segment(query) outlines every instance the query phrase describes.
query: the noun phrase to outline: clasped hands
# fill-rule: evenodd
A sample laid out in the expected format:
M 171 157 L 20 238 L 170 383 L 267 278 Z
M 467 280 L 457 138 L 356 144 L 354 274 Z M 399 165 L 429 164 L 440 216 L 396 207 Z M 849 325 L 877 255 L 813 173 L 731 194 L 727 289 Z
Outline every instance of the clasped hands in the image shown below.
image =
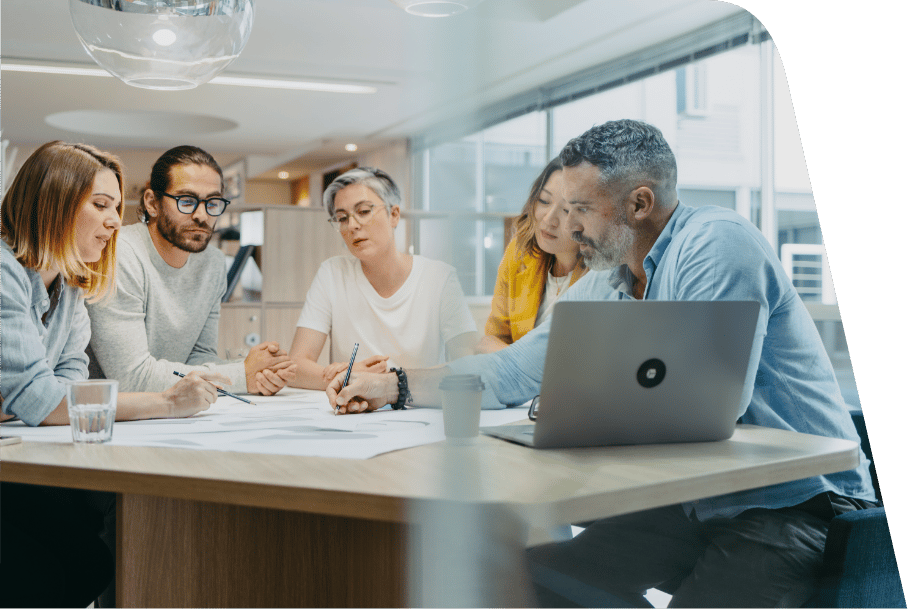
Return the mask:
M 298 366 L 289 357 L 286 351 L 281 350 L 277 342 L 265 342 L 252 348 L 244 363 L 246 368 L 247 392 L 265 395 L 274 395 L 295 378 Z M 344 392 L 344 404 L 337 409 L 340 414 L 358 412 L 380 408 L 389 402 L 382 402 L 383 397 L 368 399 L 353 396 L 377 394 L 383 396 L 389 392 L 387 385 L 388 355 L 375 355 L 353 365 L 353 371 L 357 373 L 357 393 L 348 395 Z M 345 377 L 348 363 L 336 362 L 325 367 L 322 376 L 323 380 L 330 385 L 327 390 L 332 407 Z M 336 383 L 336 388 L 332 395 L 332 388 Z M 396 393 L 396 381 L 393 387 Z
M 251 349 L 244 361 L 246 376 L 247 392 L 251 394 L 272 395 L 279 391 L 296 376 L 297 364 L 291 361 L 287 352 L 280 349 L 278 342 L 269 341 L 257 345 Z

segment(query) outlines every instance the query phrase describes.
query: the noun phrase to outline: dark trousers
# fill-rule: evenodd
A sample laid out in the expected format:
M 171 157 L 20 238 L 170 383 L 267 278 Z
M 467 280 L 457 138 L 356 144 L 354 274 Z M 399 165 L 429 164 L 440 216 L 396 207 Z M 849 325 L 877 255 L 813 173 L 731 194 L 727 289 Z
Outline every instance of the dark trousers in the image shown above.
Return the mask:
M 750 509 L 732 518 L 711 518 L 701 522 L 693 515 L 688 518 L 680 504 L 593 522 L 573 540 L 531 548 L 528 554 L 539 606 L 578 606 L 577 602 L 591 606 L 606 603 L 626 607 L 650 607 L 643 594 L 652 587 L 672 595 L 671 607 L 799 607 L 813 594 L 820 568 L 829 523 L 837 514 L 872 506 L 871 503 L 823 493 L 800 505 L 781 509 Z
M 85 607 L 92 603 L 111 581 L 114 574 L 114 559 L 108 547 L 98 536 L 103 527 L 105 506 L 112 506 L 112 495 L 89 491 L 53 488 L 3 482 L 0 487 L 0 604 L 6 607 Z

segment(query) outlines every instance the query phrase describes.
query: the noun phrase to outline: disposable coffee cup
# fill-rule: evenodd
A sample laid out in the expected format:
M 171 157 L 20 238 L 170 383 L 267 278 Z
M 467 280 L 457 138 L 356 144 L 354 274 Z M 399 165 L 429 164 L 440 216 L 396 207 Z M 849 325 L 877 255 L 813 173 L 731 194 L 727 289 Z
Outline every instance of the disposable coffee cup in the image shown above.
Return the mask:
M 450 375 L 444 378 L 439 385 L 442 395 L 443 417 L 445 435 L 449 442 L 456 445 L 466 445 L 475 442 L 479 432 L 479 425 L 482 397 L 482 391 L 486 388 L 479 375 L 462 374 L 460 375 Z
M 114 380 L 84 380 L 67 383 L 67 404 L 73 441 L 81 443 L 101 443 L 111 441 L 113 425 L 116 415 L 118 382 Z

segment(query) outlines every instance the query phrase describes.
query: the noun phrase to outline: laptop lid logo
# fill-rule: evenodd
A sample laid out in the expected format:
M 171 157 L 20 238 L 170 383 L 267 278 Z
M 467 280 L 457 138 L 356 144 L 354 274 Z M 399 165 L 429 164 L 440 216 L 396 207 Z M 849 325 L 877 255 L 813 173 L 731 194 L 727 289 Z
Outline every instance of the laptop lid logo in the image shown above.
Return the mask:
M 666 366 L 661 360 L 654 358 L 646 361 L 638 368 L 637 375 L 637 380 L 640 385 L 645 388 L 652 388 L 657 386 L 664 380 L 666 373 Z

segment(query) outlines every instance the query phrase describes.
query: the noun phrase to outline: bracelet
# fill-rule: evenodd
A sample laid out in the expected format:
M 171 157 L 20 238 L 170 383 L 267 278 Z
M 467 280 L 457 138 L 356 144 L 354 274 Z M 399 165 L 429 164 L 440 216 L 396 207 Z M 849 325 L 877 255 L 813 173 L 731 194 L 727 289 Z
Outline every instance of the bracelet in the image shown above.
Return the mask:
M 396 410 L 405 409 L 405 403 L 412 403 L 412 396 L 409 390 L 407 377 L 405 371 L 401 368 L 392 368 L 389 370 L 395 372 L 398 378 L 398 399 L 396 403 L 392 404 L 392 409 Z

